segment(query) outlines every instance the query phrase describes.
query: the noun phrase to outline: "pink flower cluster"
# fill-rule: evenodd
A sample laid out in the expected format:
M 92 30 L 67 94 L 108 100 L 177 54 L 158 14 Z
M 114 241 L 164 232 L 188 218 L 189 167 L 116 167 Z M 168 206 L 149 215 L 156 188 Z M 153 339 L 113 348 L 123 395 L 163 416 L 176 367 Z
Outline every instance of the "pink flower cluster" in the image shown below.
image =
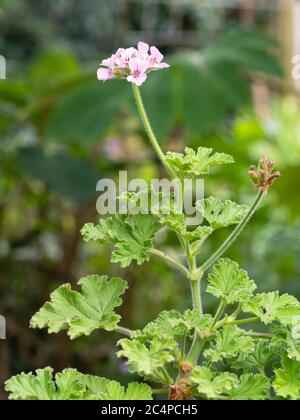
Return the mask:
M 141 86 L 146 80 L 149 72 L 169 67 L 170 66 L 162 61 L 164 57 L 155 46 L 150 47 L 147 43 L 139 42 L 137 49 L 132 47 L 127 49 L 121 48 L 109 58 L 102 61 L 101 66 L 98 70 L 97 73 L 98 80 L 105 81 L 111 79 L 127 79 L 128 82 Z

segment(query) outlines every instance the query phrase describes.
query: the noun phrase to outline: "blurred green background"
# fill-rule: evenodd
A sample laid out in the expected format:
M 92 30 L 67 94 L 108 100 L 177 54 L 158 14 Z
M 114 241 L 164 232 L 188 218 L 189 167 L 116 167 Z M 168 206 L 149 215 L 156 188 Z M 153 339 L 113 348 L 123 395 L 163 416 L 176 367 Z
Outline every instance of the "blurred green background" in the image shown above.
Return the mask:
M 127 381 L 126 367 L 115 356 L 116 335 L 99 332 L 87 338 L 70 342 L 65 334 L 52 335 L 29 329 L 29 319 L 49 297 L 50 292 L 63 282 L 76 283 L 80 276 L 92 273 L 119 275 L 131 284 L 120 310 L 124 325 L 133 328 L 141 327 L 164 309 L 184 309 L 190 305 L 189 288 L 182 277 L 157 261 L 123 270 L 110 263 L 110 247 L 83 244 L 79 231 L 84 223 L 99 219 L 95 209 L 97 179 L 116 177 L 119 170 L 128 170 L 130 176 L 148 179 L 162 175 L 162 170 L 147 141 L 136 112 L 129 84 L 122 82 L 100 83 L 95 79 L 99 61 L 120 46 L 128 46 L 143 40 L 158 46 L 166 55 L 171 69 L 152 74 L 141 90 L 154 127 L 165 149 L 180 151 L 187 145 L 194 147 L 203 145 L 234 155 L 236 164 L 212 175 L 206 181 L 206 193 L 249 203 L 255 193 L 247 174 L 248 167 L 264 154 L 275 160 L 282 175 L 245 232 L 227 254 L 241 264 L 257 282 L 260 290 L 277 289 L 300 296 L 300 220 L 299 216 L 300 142 L 299 95 L 290 76 L 295 43 L 293 20 L 297 7 L 294 1 L 239 1 L 145 0 L 141 1 L 97 0 L 0 0 L 0 52 L 7 60 L 7 79 L 0 81 L 0 313 L 7 318 L 7 340 L 0 340 L 0 399 L 6 399 L 2 384 L 10 375 L 50 365 L 58 370 L 71 366 L 91 373 Z M 174 236 L 163 234 L 159 239 L 159 246 L 172 254 L 176 242 Z M 212 237 L 201 258 L 211 253 L 227 234 L 226 230 Z M 213 310 L 215 301 L 205 298 L 207 311 Z

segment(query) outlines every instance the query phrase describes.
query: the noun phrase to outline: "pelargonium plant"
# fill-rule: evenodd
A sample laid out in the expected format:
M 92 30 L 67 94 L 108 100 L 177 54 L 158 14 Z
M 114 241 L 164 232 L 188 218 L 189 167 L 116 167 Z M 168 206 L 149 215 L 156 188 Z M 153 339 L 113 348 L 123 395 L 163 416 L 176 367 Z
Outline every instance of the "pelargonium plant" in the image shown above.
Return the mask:
M 82 374 L 74 369 L 67 369 L 53 376 L 53 370 L 48 367 L 32 373 L 22 373 L 8 380 L 5 387 L 11 399 L 24 400 L 92 400 L 150 400 L 158 397 L 173 400 L 245 400 L 300 399 L 300 346 L 299 331 L 300 303 L 295 297 L 275 291 L 258 294 L 256 284 L 238 263 L 225 257 L 226 251 L 239 236 L 280 174 L 274 171 L 274 163 L 264 156 L 257 166 L 251 166 L 249 173 L 257 192 L 251 206 L 243 205 L 213 197 L 206 198 L 194 203 L 204 217 L 204 223 L 195 227 L 187 226 L 185 213 L 178 214 L 172 211 L 151 213 L 118 214 L 102 219 L 96 224 L 86 224 L 82 229 L 83 240 L 113 245 L 112 261 L 124 268 L 134 263 L 148 263 L 151 258 L 159 258 L 172 268 L 179 271 L 184 279 L 191 285 L 191 306 L 181 313 L 176 310 L 164 311 L 140 330 L 131 330 L 120 324 L 121 318 L 115 311 L 122 303 L 121 297 L 129 285 L 120 278 L 95 274 L 79 279 L 79 290 L 73 290 L 70 284 L 63 284 L 51 294 L 50 300 L 32 317 L 31 328 L 47 329 L 50 334 L 65 330 L 71 340 L 88 335 L 99 328 L 125 336 L 117 342 L 117 356 L 126 360 L 130 372 L 141 379 L 126 386 L 105 378 Z M 188 148 L 182 153 L 163 152 L 154 134 L 146 113 L 139 88 L 146 80 L 150 72 L 168 67 L 157 48 L 139 42 L 138 48 L 120 49 L 110 58 L 102 62 L 98 75 L 99 80 L 124 79 L 131 83 L 141 117 L 151 143 L 170 177 L 182 180 L 201 177 L 216 167 L 234 163 L 231 156 L 202 147 L 195 150 Z M 155 238 L 163 227 L 176 232 L 184 256 L 176 258 L 157 248 Z M 229 236 L 206 261 L 202 261 L 201 252 L 205 243 L 216 230 L 234 226 Z M 203 280 L 207 274 L 206 292 L 219 301 L 215 314 L 206 313 L 202 302 Z M 128 199 L 135 203 L 137 198 L 128 193 Z

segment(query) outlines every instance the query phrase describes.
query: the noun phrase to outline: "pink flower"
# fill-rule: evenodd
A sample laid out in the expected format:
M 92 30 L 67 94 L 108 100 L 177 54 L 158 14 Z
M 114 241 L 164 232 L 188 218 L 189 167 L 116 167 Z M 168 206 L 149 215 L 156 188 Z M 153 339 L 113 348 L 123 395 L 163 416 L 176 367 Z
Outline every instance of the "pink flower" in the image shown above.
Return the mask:
M 97 76 L 98 80 L 103 81 L 104 81 L 115 78 L 114 77 L 114 73 L 113 70 L 109 68 L 110 69 L 102 68 L 100 67 L 97 71 Z
M 150 65 L 154 68 L 160 69 L 167 68 L 170 66 L 166 63 L 162 63 L 162 61 L 164 57 L 160 52 L 155 46 L 152 46 L 150 50 L 151 54 L 150 55 Z
M 148 68 L 148 62 L 140 58 L 131 58 L 129 62 L 129 68 L 131 72 L 131 74 L 127 77 L 127 81 L 134 83 L 139 86 L 140 86 L 144 83 L 147 78 L 147 76 L 146 72 Z
M 146 43 L 142 41 L 138 43 L 137 49 L 132 47 L 126 49 L 120 48 L 110 58 L 103 60 L 97 72 L 97 76 L 99 80 L 104 81 L 111 79 L 125 79 L 129 82 L 141 86 L 147 78 L 148 73 L 152 71 L 169 67 L 169 65 L 163 62 L 163 56 L 157 48 L 153 46 L 151 47 Z

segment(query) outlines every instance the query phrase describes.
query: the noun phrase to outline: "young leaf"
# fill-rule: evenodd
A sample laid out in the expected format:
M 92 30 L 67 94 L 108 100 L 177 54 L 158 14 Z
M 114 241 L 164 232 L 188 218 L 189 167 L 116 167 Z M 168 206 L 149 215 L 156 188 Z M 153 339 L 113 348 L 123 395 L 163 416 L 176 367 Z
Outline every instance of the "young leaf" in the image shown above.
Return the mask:
M 177 214 L 170 209 L 165 209 L 165 213 L 161 213 L 157 215 L 161 224 L 168 227 L 175 232 L 183 237 L 186 241 L 189 241 L 191 246 L 192 246 L 196 249 L 214 230 L 211 226 L 198 226 L 195 230 L 190 230 L 187 225 L 184 214 Z
M 209 223 L 213 229 L 217 229 L 240 223 L 243 218 L 249 209 L 249 207 L 245 205 L 239 205 L 229 200 L 223 202 L 220 198 L 209 197 L 209 198 L 202 200 L 196 202 L 196 206 L 203 216 Z
M 275 389 L 276 393 L 279 397 L 288 398 L 295 400 L 300 400 L 300 363 L 296 361 L 285 358 L 282 361 L 281 368 L 275 370 L 275 374 L 276 378 L 273 382 L 273 388 Z
M 249 279 L 247 272 L 244 270 L 240 269 L 237 263 L 225 258 L 220 260 L 213 268 L 213 272 L 208 276 L 208 285 L 207 292 L 220 299 L 224 299 L 229 305 L 237 302 L 244 302 L 250 300 L 256 287 L 255 281 Z
M 154 338 L 163 339 L 179 339 L 183 335 L 185 330 L 184 326 L 180 325 L 182 319 L 182 315 L 178 312 L 174 310 L 169 311 L 164 311 L 160 313 L 157 319 L 149 323 L 141 330 L 137 330 L 133 332 L 132 337 L 138 339 L 138 341 L 143 342 L 150 340 Z
M 246 336 L 244 330 L 240 329 L 235 326 L 225 326 L 221 331 L 217 332 L 215 343 L 212 347 L 204 352 L 205 357 L 213 362 L 217 362 L 225 359 L 236 358 L 236 357 L 254 352 L 255 348 L 254 340 L 250 337 Z
M 255 375 L 250 374 L 246 374 L 241 376 L 239 380 L 239 384 L 234 387 L 228 392 L 226 392 L 230 397 L 231 400 L 266 400 L 268 397 L 268 391 L 270 387 L 269 380 L 263 375 L 259 374 Z
M 106 276 L 91 275 L 80 280 L 78 284 L 82 286 L 82 293 L 72 290 L 69 284 L 62 285 L 51 294 L 51 301 L 46 303 L 33 317 L 31 321 L 31 327 L 36 328 L 48 328 L 48 333 L 56 333 L 62 330 L 67 330 L 71 340 L 82 335 L 88 335 L 96 329 L 103 328 L 109 332 L 115 329 L 120 319 L 119 315 L 115 314 L 114 309 L 122 304 L 120 297 L 127 288 L 127 283 L 119 278 L 113 278 L 109 281 Z
M 254 352 L 249 354 L 249 353 L 240 354 L 237 359 L 230 363 L 231 367 L 238 370 L 242 369 L 246 371 L 250 372 L 254 369 L 260 370 L 263 369 L 273 355 L 274 354 L 271 349 L 269 341 L 262 339 L 256 341 L 256 343 Z
M 177 172 L 180 178 L 189 177 L 197 177 L 204 174 L 208 174 L 210 171 L 210 169 L 218 165 L 234 163 L 234 159 L 229 155 L 222 153 L 213 153 L 213 149 L 200 147 L 195 151 L 190 148 L 186 148 L 184 154 L 181 153 L 169 152 L 166 155 L 166 160 Z
M 105 378 L 88 375 L 79 375 L 79 382 L 86 388 L 85 395 L 85 399 L 100 400 L 152 400 L 152 392 L 150 387 L 146 384 L 139 383 L 135 382 L 129 384 L 127 390 L 121 385 L 118 382 L 109 380 Z
M 100 220 L 100 223 L 96 226 L 92 224 L 86 224 L 81 231 L 85 241 L 95 240 L 101 243 L 111 243 L 115 245 L 116 249 L 112 255 L 112 262 L 120 263 L 123 268 L 128 267 L 135 259 L 139 265 L 150 259 L 147 252 L 152 246 L 152 242 L 156 233 L 161 227 L 157 219 L 153 216 L 149 214 L 138 214 L 129 216 L 119 215 L 105 219 Z
M 266 324 L 272 323 L 273 321 L 277 321 L 284 325 L 293 325 L 295 321 L 300 315 L 300 304 L 298 300 L 294 297 L 290 295 L 286 294 L 280 296 L 278 291 L 273 292 L 258 294 L 250 301 L 244 303 L 242 307 L 244 312 L 254 314 L 259 317 L 262 322 Z
M 188 331 L 193 331 L 195 330 L 198 335 L 203 338 L 205 338 L 210 335 L 209 328 L 211 325 L 213 320 L 211 315 L 207 314 L 203 315 L 197 310 L 186 310 L 184 313 L 182 321 L 181 320 L 182 325 L 184 325 Z
M 216 399 L 227 390 L 228 391 L 232 389 L 234 385 L 238 384 L 238 378 L 233 374 L 227 372 L 216 375 L 213 371 L 206 367 L 196 366 L 192 371 L 190 375 L 190 379 L 192 383 L 197 385 L 197 390 L 199 394 L 203 395 L 209 399 Z
M 176 340 L 168 339 L 164 339 L 154 338 L 148 346 L 135 339 L 123 339 L 119 341 L 119 345 L 123 348 L 117 354 L 118 357 L 124 357 L 128 359 L 128 364 L 130 372 L 135 372 L 144 375 L 151 375 L 158 368 L 163 366 L 168 363 L 174 361 L 174 352 L 177 346 Z
M 5 384 L 5 390 L 10 393 L 9 399 L 16 400 L 75 400 L 80 399 L 82 392 L 82 386 L 77 382 L 78 372 L 73 369 L 66 369 L 61 373 L 56 374 L 54 383 L 53 378 L 53 369 L 49 368 L 36 370 L 36 375 L 29 373 L 28 374 L 22 373 L 8 380 Z

